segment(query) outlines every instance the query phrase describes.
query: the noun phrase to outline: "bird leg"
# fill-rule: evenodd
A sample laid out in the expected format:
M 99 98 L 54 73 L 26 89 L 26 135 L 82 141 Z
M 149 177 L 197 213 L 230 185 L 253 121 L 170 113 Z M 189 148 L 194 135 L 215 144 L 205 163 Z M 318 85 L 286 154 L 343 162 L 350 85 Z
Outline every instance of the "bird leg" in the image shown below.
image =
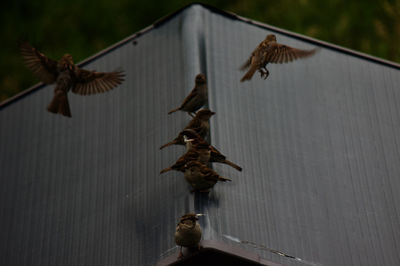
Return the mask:
M 259 69 L 260 74 L 261 78 L 264 78 L 264 80 L 267 79 L 268 75 L 269 77 L 269 71 L 265 68 L 267 67 L 263 67 Z
M 178 259 L 180 259 L 184 257 L 182 251 L 182 246 L 180 246 L 180 250 L 178 255 Z

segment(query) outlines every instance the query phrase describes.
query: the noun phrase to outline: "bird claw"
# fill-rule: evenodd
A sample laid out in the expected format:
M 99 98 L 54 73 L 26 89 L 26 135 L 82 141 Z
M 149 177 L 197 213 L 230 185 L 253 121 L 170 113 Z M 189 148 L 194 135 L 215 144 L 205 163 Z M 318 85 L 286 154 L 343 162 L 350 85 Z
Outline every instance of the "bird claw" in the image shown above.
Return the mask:
M 261 78 L 263 78 L 265 81 L 269 75 L 269 71 L 265 68 L 262 68 L 259 70 Z

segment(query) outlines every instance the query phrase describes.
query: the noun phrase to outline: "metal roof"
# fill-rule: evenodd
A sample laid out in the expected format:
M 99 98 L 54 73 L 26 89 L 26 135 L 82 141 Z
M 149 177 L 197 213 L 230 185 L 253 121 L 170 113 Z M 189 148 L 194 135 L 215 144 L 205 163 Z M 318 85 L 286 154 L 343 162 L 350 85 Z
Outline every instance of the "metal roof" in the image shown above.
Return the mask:
M 174 247 L 174 230 L 179 216 L 188 211 L 204 212 L 207 216 L 200 221 L 203 228 L 203 239 L 220 241 L 249 250 L 268 260 L 288 265 L 304 265 L 304 263 L 250 246 L 229 241 L 222 235 L 228 235 L 269 247 L 316 264 L 331 265 L 400 265 L 400 233 L 400 126 L 400 78 L 399 65 L 255 22 L 196 3 L 189 6 L 83 62 L 84 68 L 108 71 L 121 67 L 127 74 L 125 83 L 108 93 L 85 97 L 69 94 L 72 119 L 47 113 L 45 107 L 52 97 L 52 86 L 38 85 L 1 105 L 0 120 L 0 265 L 154 265 Z M 227 184 L 217 184 L 209 195 L 191 194 L 180 172 L 160 176 L 159 171 L 172 163 L 183 153 L 183 147 L 172 147 L 160 151 L 157 147 L 176 136 L 190 118 L 184 112 L 167 116 L 168 110 L 177 106 L 192 88 L 194 77 L 199 72 L 206 73 L 209 90 L 209 108 L 217 113 L 211 120 L 211 143 L 231 160 L 243 167 L 243 172 L 238 172 L 224 165 L 214 164 L 213 169 L 234 181 Z M 264 81 L 256 74 L 250 82 L 239 83 L 242 73 L 238 69 L 258 43 L 270 32 L 276 34 L 279 42 L 304 49 L 320 47 L 318 54 L 313 57 L 288 64 L 269 66 L 270 76 Z

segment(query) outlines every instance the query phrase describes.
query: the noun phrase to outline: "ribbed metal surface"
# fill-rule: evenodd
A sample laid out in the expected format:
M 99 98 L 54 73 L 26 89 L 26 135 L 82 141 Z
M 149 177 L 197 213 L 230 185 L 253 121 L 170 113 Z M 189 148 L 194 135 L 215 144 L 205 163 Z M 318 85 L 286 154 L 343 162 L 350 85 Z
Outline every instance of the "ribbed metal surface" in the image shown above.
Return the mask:
M 325 265 L 400 265 L 400 233 L 400 162 L 399 146 L 400 140 L 400 74 L 399 70 L 323 48 L 313 57 L 288 64 L 269 66 L 270 76 L 264 82 L 257 73 L 250 82 L 239 83 L 242 73 L 238 69 L 258 43 L 268 34 L 273 32 L 215 14 L 204 11 L 204 21 L 207 73 L 209 80 L 209 105 L 217 114 L 211 123 L 211 138 L 214 146 L 244 168 L 243 172 L 239 173 L 231 168 L 214 163 L 214 168 L 223 175 L 233 179 L 233 183 L 217 185 L 211 199 L 199 198 L 197 204 L 199 210 L 208 214 L 207 230 L 209 238 L 220 238 L 223 233 L 264 245 L 307 260 Z M 299 48 L 308 49 L 316 46 L 276 33 L 278 41 Z M 265 252 L 265 258 L 285 264 L 303 264 Z
M 205 239 L 223 240 L 223 234 L 258 243 L 313 262 L 325 265 L 400 265 L 400 233 L 400 152 L 399 70 L 323 47 L 315 57 L 283 65 L 269 65 L 270 77 L 265 82 L 256 74 L 251 82 L 239 83 L 242 73 L 238 69 L 254 48 L 271 31 L 211 11 L 195 4 L 136 39 L 136 46 L 129 42 L 87 64 L 85 68 L 106 72 L 121 67 L 128 74 L 123 85 L 106 94 L 84 97 L 70 94 L 72 119 L 46 113 L 45 109 L 52 96 L 52 86 L 45 87 L 7 105 L 0 111 L 0 265 L 154 265 L 163 253 L 174 246 L 173 234 L 178 217 L 188 210 L 207 213 L 201 220 Z M 168 116 L 167 111 L 177 106 L 194 85 L 194 75 L 200 72 L 206 73 L 209 86 L 209 107 L 217 113 L 211 120 L 211 143 L 230 159 L 244 168 L 241 173 L 225 165 L 213 164 L 214 169 L 222 175 L 232 179 L 231 183 L 217 184 L 210 195 L 191 195 L 180 173 L 169 173 L 159 177 L 159 170 L 173 163 L 183 151 L 183 147 L 171 147 L 159 152 L 158 147 L 173 138 L 189 119 L 185 113 L 178 113 Z M 290 265 L 303 264 L 273 254 L 242 246 L 272 261 Z M 278 41 L 300 48 L 312 48 L 316 45 L 276 33 Z
M 86 97 L 69 94 L 72 115 L 71 119 L 48 113 L 45 109 L 53 94 L 53 88 L 49 86 L 38 90 L 6 106 L 0 113 L 0 167 L 1 171 L 0 202 L 0 265 L 154 265 L 162 252 L 174 246 L 174 232 L 178 217 L 193 208 L 193 200 L 182 177 L 176 173 L 160 176 L 159 171 L 173 162 L 183 152 L 180 146 L 159 151 L 159 146 L 173 138 L 189 120 L 189 116 L 183 113 L 168 116 L 167 112 L 178 104 L 193 87 L 194 77 L 185 67 L 191 58 L 183 53 L 183 41 L 188 30 L 183 30 L 183 16 L 179 16 L 136 39 L 136 46 L 130 42 L 88 64 L 84 68 L 107 72 L 121 67 L 127 73 L 126 82 L 109 93 Z

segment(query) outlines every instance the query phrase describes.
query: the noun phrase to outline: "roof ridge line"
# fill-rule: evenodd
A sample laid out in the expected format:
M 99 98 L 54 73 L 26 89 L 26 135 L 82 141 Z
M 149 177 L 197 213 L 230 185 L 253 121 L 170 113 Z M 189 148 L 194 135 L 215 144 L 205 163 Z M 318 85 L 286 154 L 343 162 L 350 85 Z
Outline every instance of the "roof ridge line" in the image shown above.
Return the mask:
M 83 66 L 129 42 L 142 35 L 164 24 L 183 11 L 193 6 L 199 5 L 215 13 L 250 24 L 255 26 L 282 34 L 293 38 L 322 46 L 326 48 L 334 50 L 373 62 L 395 68 L 400 70 L 400 64 L 384 59 L 364 53 L 317 39 L 304 35 L 276 27 L 271 25 L 246 18 L 238 15 L 232 12 L 220 9 L 208 4 L 197 2 L 193 2 L 173 12 L 162 17 L 143 29 L 138 31 L 131 35 L 83 60 L 76 65 Z M 27 95 L 41 88 L 47 84 L 40 82 L 20 92 L 0 103 L 0 110 L 14 101 Z
M 207 4 L 201 3 L 193 3 L 185 7 L 185 8 L 189 7 L 193 5 L 200 5 L 208 9 L 213 12 L 247 23 L 252 25 L 266 29 L 288 36 L 315 44 L 331 49 L 371 61 L 376 63 L 390 66 L 400 70 L 400 64 L 392 61 L 375 56 L 371 55 L 349 48 L 324 41 L 314 38 L 298 33 L 287 30 L 274 26 L 261 22 L 257 21 L 241 16 L 229 11 L 222 10 Z

